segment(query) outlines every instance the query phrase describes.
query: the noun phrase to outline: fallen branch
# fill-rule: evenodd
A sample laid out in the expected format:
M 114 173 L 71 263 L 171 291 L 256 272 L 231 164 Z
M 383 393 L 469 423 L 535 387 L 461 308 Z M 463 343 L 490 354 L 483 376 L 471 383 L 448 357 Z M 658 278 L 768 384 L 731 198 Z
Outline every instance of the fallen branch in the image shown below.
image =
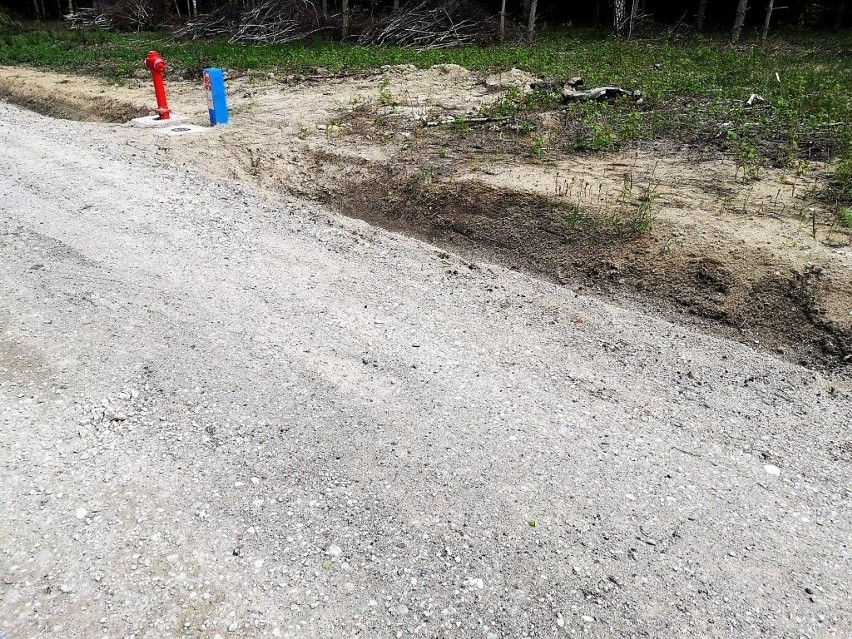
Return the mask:
M 423 116 L 418 120 L 426 127 L 434 127 L 444 125 L 469 124 L 503 123 L 511 120 L 513 118 L 507 117 L 471 116 L 471 117 L 450 116 L 437 120 L 429 120 Z
M 577 90 L 571 87 L 564 89 L 562 93 L 563 102 L 580 101 L 592 101 L 611 100 L 623 96 L 628 96 L 638 100 L 643 96 L 639 90 L 629 91 L 623 89 L 619 87 L 608 86 L 594 88 L 587 90 Z

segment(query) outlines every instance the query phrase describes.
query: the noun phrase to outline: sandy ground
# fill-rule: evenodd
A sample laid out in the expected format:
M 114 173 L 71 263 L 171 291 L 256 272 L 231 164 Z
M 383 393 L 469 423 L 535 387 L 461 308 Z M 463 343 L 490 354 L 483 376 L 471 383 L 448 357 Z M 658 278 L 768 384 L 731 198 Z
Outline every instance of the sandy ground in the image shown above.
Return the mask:
M 771 357 L 487 263 L 472 264 L 425 244 L 336 215 L 318 204 L 291 196 L 289 204 L 175 162 L 170 140 L 131 126 L 63 122 L 0 104 L 0 635 L 7 637 L 485 637 L 845 637 L 852 634 L 849 503 L 852 397 L 816 373 Z M 215 131 L 192 142 L 197 150 L 232 132 Z

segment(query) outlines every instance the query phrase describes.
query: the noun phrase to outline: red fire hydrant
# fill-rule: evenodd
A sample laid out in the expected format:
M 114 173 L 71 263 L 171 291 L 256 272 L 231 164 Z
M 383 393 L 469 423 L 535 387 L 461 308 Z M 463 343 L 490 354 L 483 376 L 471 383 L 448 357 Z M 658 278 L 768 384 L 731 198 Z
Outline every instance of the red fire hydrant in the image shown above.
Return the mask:
M 170 110 L 167 103 L 163 78 L 163 75 L 166 68 L 166 63 L 160 54 L 155 51 L 150 51 L 145 59 L 146 66 L 151 71 L 154 87 L 157 104 L 158 119 L 167 120 L 170 118 Z

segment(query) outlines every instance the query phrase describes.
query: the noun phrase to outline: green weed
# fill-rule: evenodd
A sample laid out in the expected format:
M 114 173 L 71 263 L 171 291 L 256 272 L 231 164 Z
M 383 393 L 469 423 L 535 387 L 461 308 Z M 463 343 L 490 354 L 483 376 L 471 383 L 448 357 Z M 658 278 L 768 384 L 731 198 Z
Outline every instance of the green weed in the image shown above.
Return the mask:
M 557 178 L 554 205 L 557 216 L 568 231 L 592 243 L 629 240 L 641 236 L 651 230 L 654 218 L 653 204 L 656 196 L 656 184 L 652 175 L 644 185 L 638 185 L 631 171 L 624 175 L 620 188 L 614 194 L 600 184 L 596 187 L 585 181 L 579 181 L 575 178 L 560 182 Z
M 379 89 L 378 102 L 380 106 L 394 106 L 396 103 L 396 98 L 390 90 L 391 80 L 386 77 L 381 81 Z
M 544 158 L 547 154 L 547 137 L 540 135 L 534 138 L 531 146 L 530 147 L 530 153 L 535 157 L 539 159 Z

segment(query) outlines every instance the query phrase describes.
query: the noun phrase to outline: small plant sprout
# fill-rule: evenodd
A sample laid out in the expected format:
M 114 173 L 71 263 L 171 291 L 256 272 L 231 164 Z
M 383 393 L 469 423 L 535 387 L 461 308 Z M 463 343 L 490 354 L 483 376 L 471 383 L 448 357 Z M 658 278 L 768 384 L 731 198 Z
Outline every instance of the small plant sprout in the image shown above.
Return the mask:
M 391 80 L 388 76 L 382 79 L 379 88 L 378 105 L 388 107 L 396 105 L 396 99 L 394 95 L 390 90 Z

